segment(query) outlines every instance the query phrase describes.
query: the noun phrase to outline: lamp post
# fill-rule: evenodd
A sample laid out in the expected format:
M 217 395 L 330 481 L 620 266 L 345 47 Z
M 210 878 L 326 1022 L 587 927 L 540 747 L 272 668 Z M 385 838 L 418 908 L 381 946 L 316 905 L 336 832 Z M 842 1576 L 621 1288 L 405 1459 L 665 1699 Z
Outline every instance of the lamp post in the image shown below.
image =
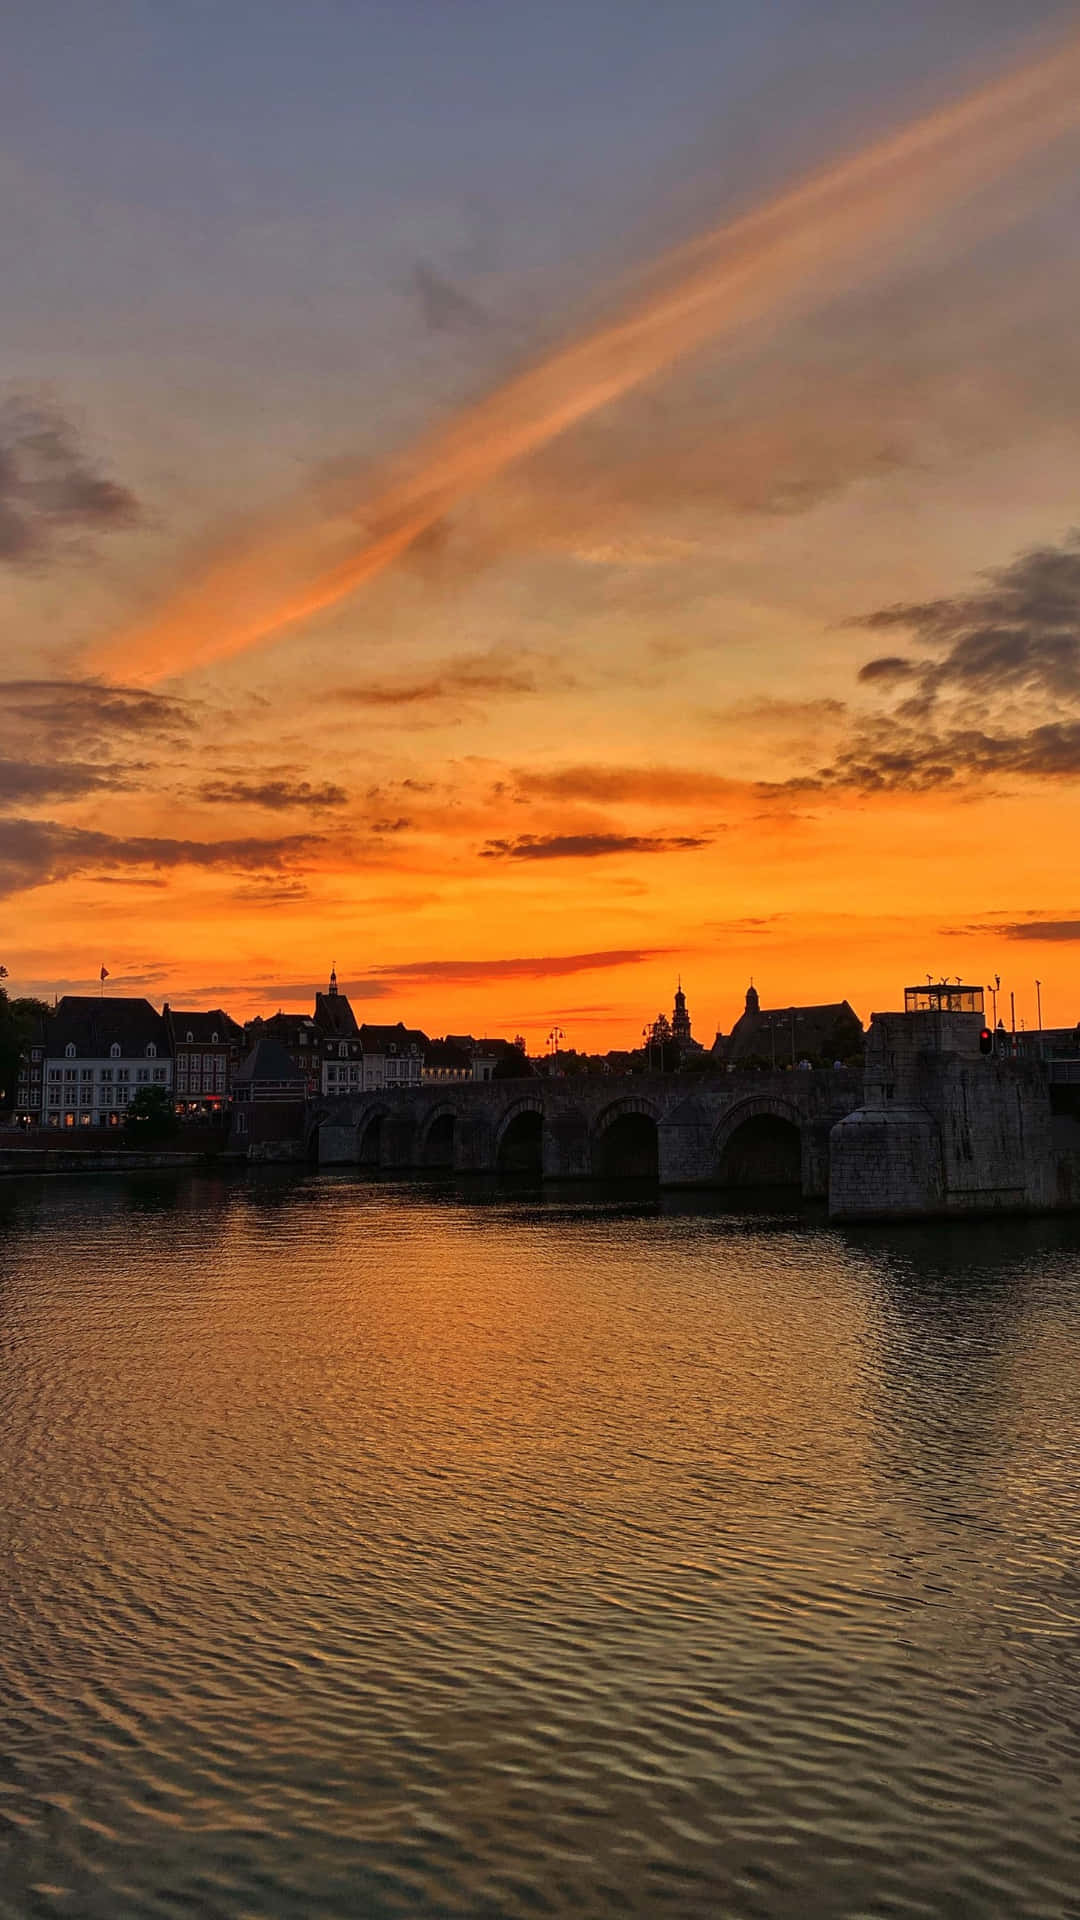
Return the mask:
M 548 1042 L 551 1049 L 553 1061 L 553 1072 L 557 1075 L 558 1070 L 557 1065 L 559 1041 L 565 1037 L 564 1031 L 556 1024 L 549 1033 Z
M 645 1063 L 646 1073 L 651 1072 L 652 1029 L 648 1026 L 643 1026 L 642 1030 L 643 1052 L 645 1056 Z
M 1041 1034 L 1043 1027 L 1041 1004 L 1041 981 L 1036 978 L 1035 982 L 1037 1001 L 1037 1022 L 1038 1030 Z

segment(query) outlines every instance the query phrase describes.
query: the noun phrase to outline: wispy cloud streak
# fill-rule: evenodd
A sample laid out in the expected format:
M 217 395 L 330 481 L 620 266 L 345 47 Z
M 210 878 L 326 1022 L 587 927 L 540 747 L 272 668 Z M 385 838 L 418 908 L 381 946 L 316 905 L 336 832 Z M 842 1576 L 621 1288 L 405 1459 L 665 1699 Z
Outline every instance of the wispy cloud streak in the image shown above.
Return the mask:
M 152 682 L 242 651 L 333 605 L 388 568 L 459 502 L 581 421 L 712 340 L 732 336 L 866 274 L 868 258 L 966 202 L 1057 136 L 1080 125 L 1080 38 L 1074 36 L 1052 53 L 812 175 L 765 206 L 710 232 L 657 264 L 637 300 L 508 381 L 397 463 L 384 482 L 334 518 L 305 504 L 248 529 L 149 621 L 98 646 L 92 664 L 97 672 Z M 984 194 L 985 218 L 995 214 Z

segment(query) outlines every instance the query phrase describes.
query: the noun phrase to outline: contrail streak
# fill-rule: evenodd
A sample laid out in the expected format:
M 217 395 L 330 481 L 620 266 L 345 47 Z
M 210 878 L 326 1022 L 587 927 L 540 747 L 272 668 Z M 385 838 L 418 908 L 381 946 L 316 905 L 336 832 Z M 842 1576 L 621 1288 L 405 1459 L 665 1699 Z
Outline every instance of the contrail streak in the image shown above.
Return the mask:
M 1052 139 L 1080 125 L 1080 35 L 1057 49 L 891 136 L 812 174 L 766 205 L 707 233 L 658 262 L 635 302 L 513 377 L 418 445 L 352 506 L 346 521 L 301 505 L 263 519 L 225 549 L 142 625 L 109 638 L 92 653 L 89 667 L 108 676 L 150 682 L 236 654 L 333 605 L 388 567 L 459 502 L 590 415 L 711 341 L 734 334 L 842 285 L 845 275 L 865 273 L 867 250 L 888 248 L 1009 171 Z

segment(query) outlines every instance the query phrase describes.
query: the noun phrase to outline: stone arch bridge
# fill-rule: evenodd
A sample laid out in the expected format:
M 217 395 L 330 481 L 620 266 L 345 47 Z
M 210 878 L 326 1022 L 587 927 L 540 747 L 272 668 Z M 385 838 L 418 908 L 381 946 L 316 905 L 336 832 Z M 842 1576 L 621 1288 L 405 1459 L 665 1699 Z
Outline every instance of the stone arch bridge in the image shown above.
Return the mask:
M 840 1070 L 791 1072 L 507 1080 L 377 1091 L 313 1101 L 308 1120 L 308 1147 L 322 1164 L 353 1164 L 385 1172 L 440 1168 L 458 1173 L 528 1173 L 546 1180 L 603 1179 L 658 1180 L 663 1186 L 798 1186 L 806 1197 L 825 1197 L 828 1185 L 829 1133 L 839 1119 L 862 1104 L 862 1075 Z

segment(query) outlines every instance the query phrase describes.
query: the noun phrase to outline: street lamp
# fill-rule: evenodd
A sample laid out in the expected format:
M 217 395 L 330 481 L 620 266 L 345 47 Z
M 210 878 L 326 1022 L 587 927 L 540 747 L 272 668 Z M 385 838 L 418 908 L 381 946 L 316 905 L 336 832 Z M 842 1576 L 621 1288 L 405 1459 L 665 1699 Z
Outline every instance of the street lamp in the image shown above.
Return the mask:
M 995 974 L 993 984 L 988 985 L 987 991 L 991 994 L 993 1011 L 992 1022 L 995 1032 L 997 1025 L 997 998 L 1000 987 L 1000 975 Z
M 564 1031 L 557 1025 L 552 1028 L 547 1038 L 552 1052 L 554 1070 L 557 1074 L 557 1062 L 559 1041 L 565 1037 Z
M 1035 983 L 1037 999 L 1037 1024 L 1040 1034 L 1043 1027 L 1041 1007 L 1041 981 L 1036 978 Z

